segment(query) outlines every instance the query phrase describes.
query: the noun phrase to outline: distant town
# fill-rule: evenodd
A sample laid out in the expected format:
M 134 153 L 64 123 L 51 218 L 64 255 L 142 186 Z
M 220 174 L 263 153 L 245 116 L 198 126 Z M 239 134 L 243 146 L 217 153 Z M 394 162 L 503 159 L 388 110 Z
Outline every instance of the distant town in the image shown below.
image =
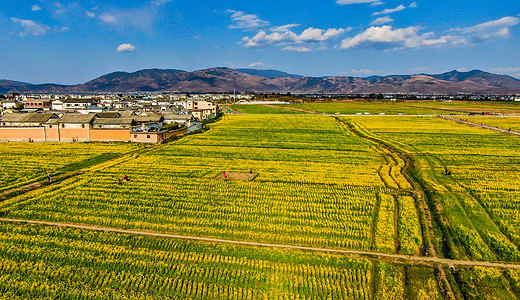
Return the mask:
M 220 113 L 218 105 L 204 96 L 190 96 L 189 94 L 160 96 L 154 95 L 136 95 L 132 96 L 112 95 L 28 95 L 10 94 L 1 101 L 0 136 L 1 141 L 49 142 L 122 141 L 145 143 L 160 143 L 173 137 L 182 135 L 203 129 L 204 122 L 216 117 Z

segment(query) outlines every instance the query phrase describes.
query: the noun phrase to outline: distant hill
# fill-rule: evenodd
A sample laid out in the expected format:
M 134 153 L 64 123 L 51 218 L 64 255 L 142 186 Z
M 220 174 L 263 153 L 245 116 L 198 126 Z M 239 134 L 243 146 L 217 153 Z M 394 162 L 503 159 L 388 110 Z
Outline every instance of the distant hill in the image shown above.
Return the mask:
M 268 70 L 248 69 L 236 69 L 237 71 L 245 73 L 250 75 L 262 77 L 273 78 L 283 77 L 294 78 L 300 78 L 304 77 L 304 76 L 292 74 L 276 70 Z
M 360 93 L 411 93 L 434 94 L 520 94 L 520 80 L 509 76 L 494 74 L 478 70 L 463 72 L 454 71 L 435 75 L 424 74 L 412 75 L 373 76 L 365 78 L 345 76 L 329 77 L 304 77 L 273 70 L 234 69 L 226 68 L 212 68 L 191 72 L 179 70 L 147 69 L 131 73 L 125 72 L 115 72 L 100 77 L 83 84 L 73 85 L 41 84 L 33 84 L 4 80 L 0 80 L 0 93 L 5 94 L 10 92 L 31 93 L 62 93 L 141 92 L 198 92 L 202 93 L 211 92 L 252 92 L 275 93 L 324 93 L 337 94 Z

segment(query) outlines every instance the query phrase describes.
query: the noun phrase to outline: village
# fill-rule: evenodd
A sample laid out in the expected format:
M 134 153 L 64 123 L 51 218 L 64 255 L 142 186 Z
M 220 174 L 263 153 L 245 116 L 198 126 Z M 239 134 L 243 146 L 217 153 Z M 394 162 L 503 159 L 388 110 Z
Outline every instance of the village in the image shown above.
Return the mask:
M 202 129 L 204 122 L 216 117 L 219 113 L 219 107 L 210 95 L 200 95 L 192 96 L 188 94 L 160 96 L 86 95 L 51 96 L 47 95 L 20 95 L 16 94 L 1 102 L 0 131 L 0 141 L 7 142 L 119 142 L 158 143 Z

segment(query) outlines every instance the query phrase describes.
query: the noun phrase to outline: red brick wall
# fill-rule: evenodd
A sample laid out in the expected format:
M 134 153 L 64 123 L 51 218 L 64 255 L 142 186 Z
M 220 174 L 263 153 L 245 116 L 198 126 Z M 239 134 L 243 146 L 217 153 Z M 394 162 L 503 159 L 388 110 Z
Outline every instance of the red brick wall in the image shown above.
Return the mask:
M 20 128 L 0 128 L 0 140 L 19 141 L 28 141 L 30 137 L 32 140 L 39 141 L 45 141 L 45 135 L 43 127 L 22 127 Z
M 76 139 L 79 141 L 88 141 L 89 139 L 89 128 L 74 129 L 70 128 L 61 128 L 59 129 L 60 139 L 62 141 L 73 141 L 71 140 Z
M 129 128 L 127 129 L 91 129 L 90 132 L 90 140 L 95 141 L 130 141 L 130 130 Z
M 58 141 L 58 130 L 57 125 L 54 125 L 53 128 L 47 128 L 45 129 L 46 137 L 47 141 Z
M 163 135 L 163 133 L 131 133 L 131 140 L 132 142 L 145 143 L 159 143 L 163 141 L 164 140 Z

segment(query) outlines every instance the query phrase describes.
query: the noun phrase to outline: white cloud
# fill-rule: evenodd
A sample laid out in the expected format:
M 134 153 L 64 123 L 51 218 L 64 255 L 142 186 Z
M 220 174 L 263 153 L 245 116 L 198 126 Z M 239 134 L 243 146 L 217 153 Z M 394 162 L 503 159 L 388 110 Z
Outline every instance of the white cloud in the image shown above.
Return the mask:
M 384 4 L 377 0 L 336 0 L 336 3 L 340 5 L 344 5 L 361 4 L 372 4 L 377 3 L 377 5 Z
M 503 17 L 503 18 L 496 20 L 487 22 L 473 26 L 460 29 L 458 29 L 464 33 L 481 32 L 491 29 L 494 30 L 498 28 L 509 27 L 518 25 L 520 23 L 520 19 L 516 17 Z
M 234 29 L 252 30 L 269 26 L 269 22 L 260 19 L 257 15 L 251 14 L 247 14 L 241 11 L 229 10 L 226 13 L 230 13 L 233 24 L 228 27 Z
M 57 15 L 68 14 L 71 12 L 69 11 L 79 8 L 79 3 L 75 2 L 63 5 L 59 2 L 54 2 L 54 5 L 53 14 Z
M 378 18 L 370 23 L 370 25 L 382 25 L 393 22 L 395 20 L 388 16 L 386 16 Z
M 61 31 L 63 33 L 68 32 L 70 29 L 70 27 L 65 27 L 67 26 L 63 27 L 62 26 Z
M 12 21 L 20 25 L 24 28 L 24 32 L 20 33 L 21 36 L 30 35 L 37 36 L 41 36 L 46 34 L 50 29 L 50 27 L 46 25 L 37 23 L 37 22 L 30 20 L 26 20 L 15 18 L 11 18 L 11 22 Z
M 504 68 L 496 68 L 491 70 L 492 72 L 500 74 L 504 74 L 520 78 L 520 67 L 508 67 Z
M 33 5 L 32 4 L 31 10 L 34 11 L 39 11 L 43 9 L 37 4 Z
M 501 73 L 520 73 L 520 67 L 515 67 L 517 68 L 511 67 L 508 67 L 504 68 L 498 68 L 492 69 L 492 72 Z
M 150 34 L 153 33 L 154 25 L 161 11 L 161 5 L 167 3 L 166 1 L 158 2 L 151 1 L 141 7 L 128 8 L 122 9 L 115 9 L 107 10 L 100 14 L 99 19 L 102 23 L 115 27 L 121 30 L 134 29 Z
M 405 10 L 407 8 L 403 5 L 400 5 L 395 8 L 391 9 L 385 9 L 379 12 L 375 12 L 371 15 L 375 16 L 388 14 Z
M 154 0 L 150 2 L 152 3 L 151 4 L 159 6 L 162 5 L 166 4 L 172 1 L 170 0 Z
M 271 28 L 271 31 L 279 32 L 283 32 L 288 31 L 292 28 L 298 27 L 301 25 L 299 24 L 286 24 L 288 25 L 279 26 Z
M 248 66 L 251 68 L 255 68 L 264 66 L 264 63 L 262 62 L 255 62 L 257 63 L 253 63 Z
M 312 49 L 308 47 L 302 46 L 288 46 L 283 48 L 280 50 L 287 51 L 305 52 L 310 52 Z
M 318 29 L 311 27 L 302 32 L 298 39 L 305 42 L 308 41 L 324 41 L 338 36 L 344 33 L 346 31 L 343 29 L 338 29 L 332 28 L 325 31 L 321 29 Z
M 411 71 L 414 72 L 423 72 L 428 70 L 428 68 L 422 67 L 418 68 L 412 68 Z
M 376 71 L 369 69 L 359 69 L 361 70 L 352 69 L 350 73 L 356 75 L 371 75 L 376 73 Z
M 301 34 L 297 34 L 289 30 L 282 32 L 274 32 L 269 34 L 265 31 L 262 30 L 252 37 L 243 37 L 244 47 L 262 47 L 274 44 L 278 46 L 285 47 L 284 49 L 298 51 L 297 49 L 305 51 L 309 51 L 310 44 L 326 41 L 338 37 L 344 33 L 347 29 L 340 29 L 332 28 L 325 30 L 311 27 L 304 30 Z M 300 47 L 293 47 L 298 46 Z
M 510 27 L 517 26 L 520 22 L 520 18 L 516 17 L 504 17 L 500 19 L 479 24 L 474 26 L 462 28 L 458 28 L 451 30 L 458 35 L 460 44 L 469 44 L 473 45 L 482 43 L 502 38 L 510 38 Z
M 95 18 L 96 16 L 96 14 L 92 12 L 88 11 L 87 10 L 86 15 L 87 17 L 91 18 Z
M 409 7 L 410 8 L 417 8 L 418 6 L 416 2 L 414 2 L 410 4 Z
M 106 23 L 111 24 L 117 24 L 118 22 L 116 16 L 107 13 L 103 13 L 100 17 L 101 20 Z
M 132 52 L 136 50 L 136 47 L 130 44 L 126 43 L 119 45 L 117 49 L 118 52 Z
M 393 29 L 392 26 L 386 25 L 387 26 L 375 27 L 370 27 L 365 31 L 351 38 L 344 39 L 341 44 L 340 49 L 367 48 L 373 48 L 379 50 L 384 50 L 406 48 L 416 48 L 430 46 L 438 46 L 448 43 L 448 40 L 444 37 L 437 39 L 433 38 L 434 34 L 430 32 L 420 35 L 418 34 L 419 28 L 417 27 L 411 27 L 399 29 Z

